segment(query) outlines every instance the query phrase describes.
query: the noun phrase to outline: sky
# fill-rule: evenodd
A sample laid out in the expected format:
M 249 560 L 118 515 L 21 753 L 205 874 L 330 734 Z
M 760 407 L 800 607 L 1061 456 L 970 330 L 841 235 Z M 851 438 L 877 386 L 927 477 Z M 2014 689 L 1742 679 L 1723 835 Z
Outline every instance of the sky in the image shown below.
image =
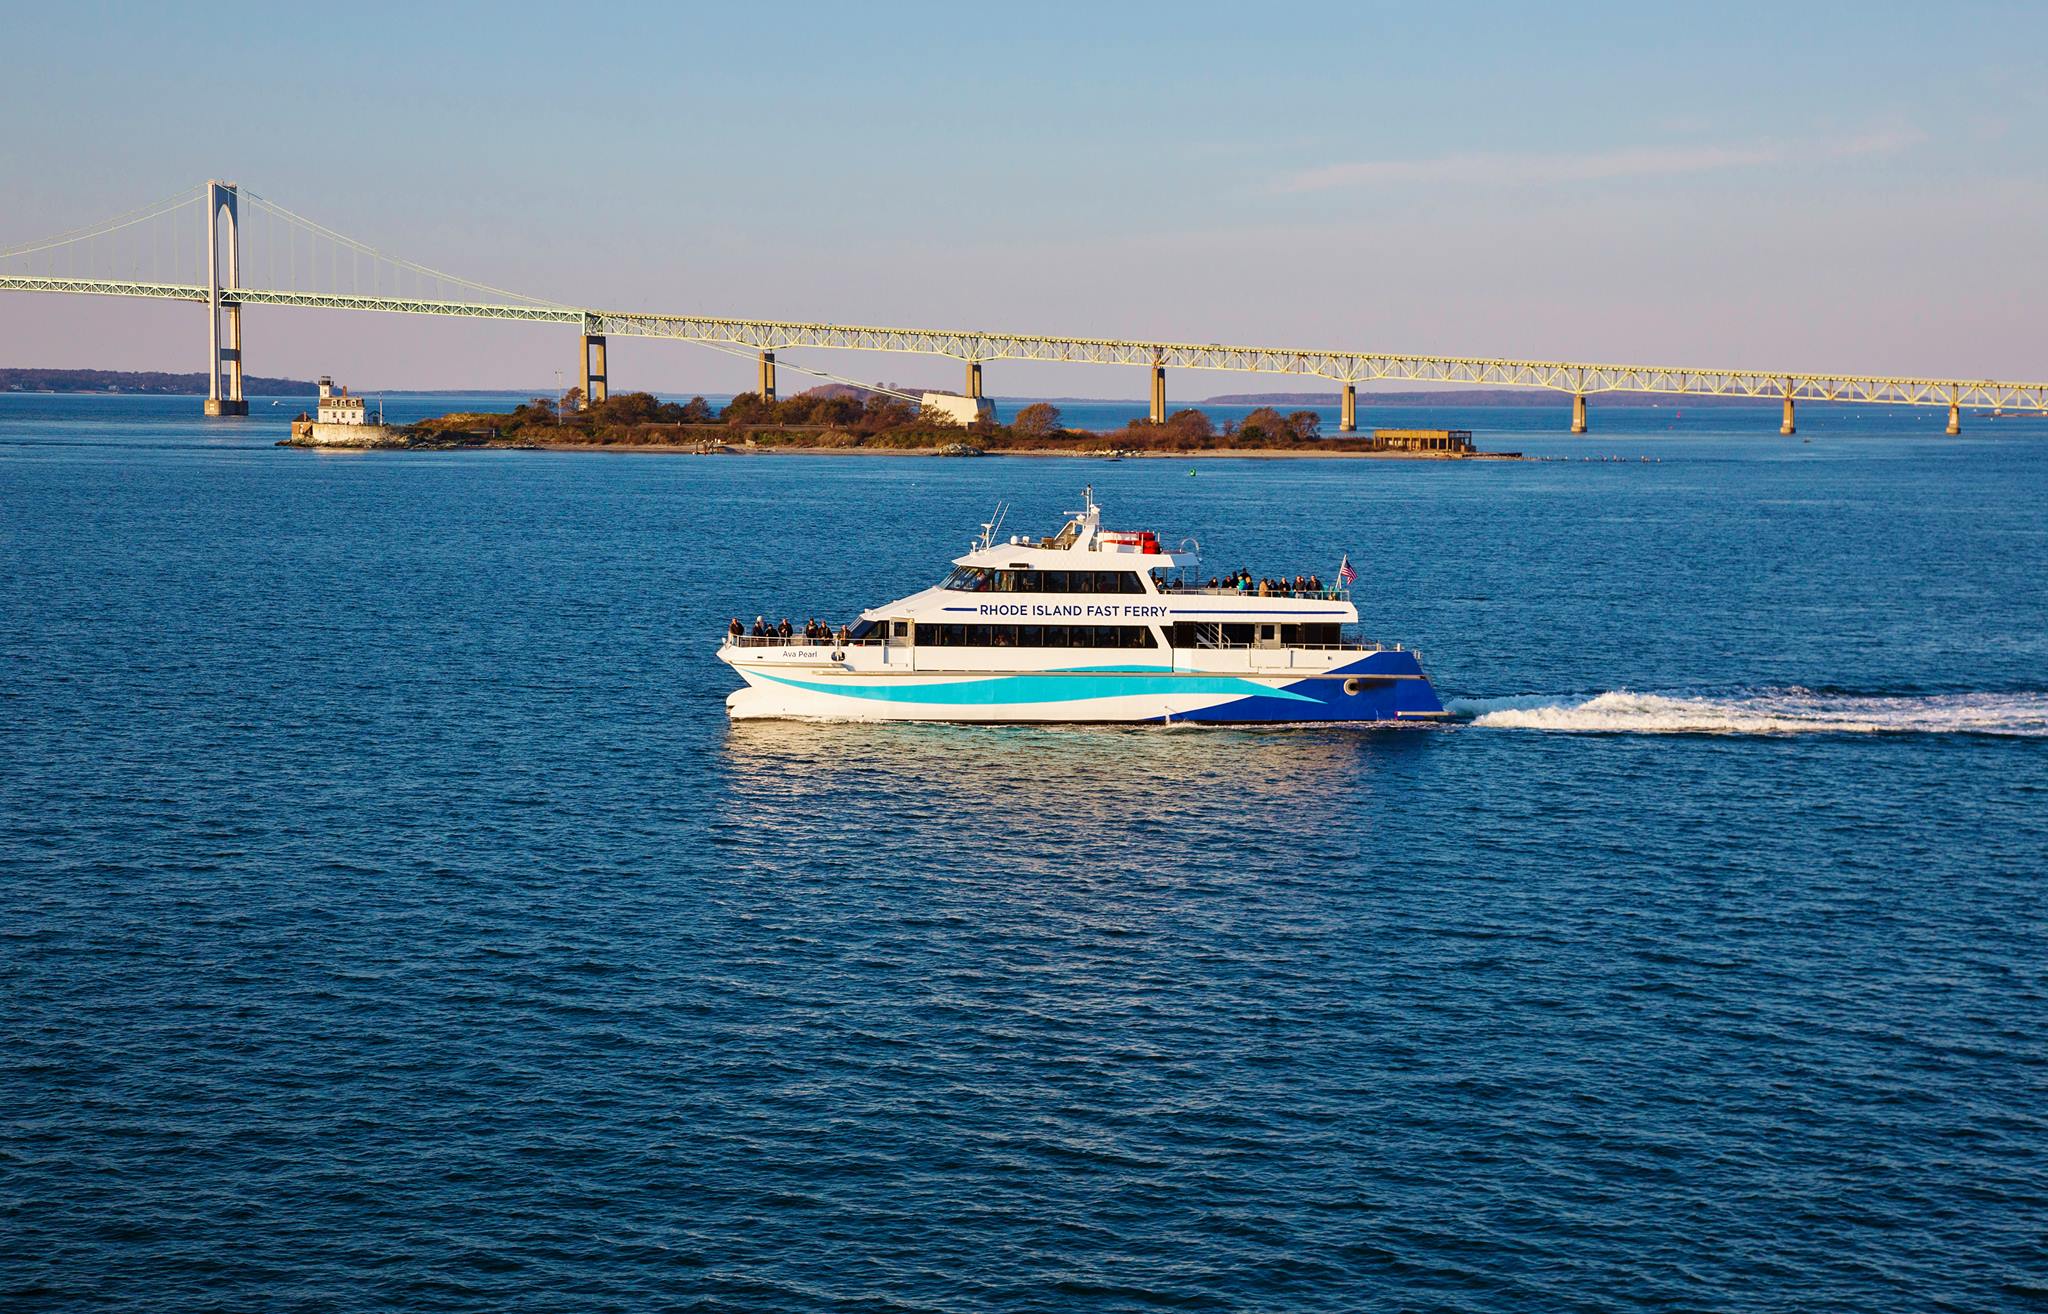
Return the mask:
M 1720 6 L 1294 3 L 779 4 L 350 4 L 308 21 L 279 6 L 0 2 L 10 73 L 0 81 L 0 249 L 106 218 L 218 176 L 379 248 L 539 298 L 604 308 L 1186 341 L 1726 367 L 2042 380 L 2048 232 L 2048 4 L 1725 4 Z M 334 376 L 364 388 L 547 388 L 578 365 L 571 329 L 256 307 L 245 311 L 249 372 Z M 0 292 L 0 365 L 200 370 L 205 366 L 204 312 L 193 306 Z M 752 363 L 688 344 L 613 338 L 612 390 L 735 392 L 753 386 Z M 996 395 L 1144 396 L 1142 369 L 992 362 L 986 385 Z M 958 388 L 962 367 L 949 359 L 790 351 L 783 360 L 865 379 Z M 1170 376 L 1177 397 L 1324 386 L 1284 376 Z

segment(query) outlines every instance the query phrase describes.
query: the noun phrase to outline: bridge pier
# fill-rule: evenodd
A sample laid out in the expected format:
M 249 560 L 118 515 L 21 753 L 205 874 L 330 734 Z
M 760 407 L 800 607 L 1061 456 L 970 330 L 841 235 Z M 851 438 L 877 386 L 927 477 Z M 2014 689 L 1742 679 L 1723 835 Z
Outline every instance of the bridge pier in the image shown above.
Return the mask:
M 1357 427 L 1356 418 L 1356 393 L 1355 384 L 1347 382 L 1343 388 L 1341 398 L 1339 431 L 1347 433 L 1355 431 Z
M 583 353 L 582 369 L 584 402 L 586 406 L 605 401 L 608 397 L 607 344 L 605 335 L 586 332 L 582 337 Z
M 966 367 L 966 386 L 965 395 L 972 399 L 980 399 L 983 394 L 982 366 L 980 361 L 968 361 Z
M 1959 406 L 1955 401 L 1950 401 L 1948 409 L 1948 418 L 1945 432 L 1949 436 L 1958 436 L 1961 432 Z
M 1783 417 L 1781 425 L 1781 435 L 1790 436 L 1796 433 L 1794 398 L 1788 392 L 1783 399 Z
M 1166 417 L 1166 400 L 1165 371 L 1162 364 L 1155 364 L 1152 369 L 1152 373 L 1149 418 L 1153 424 L 1163 424 Z
M 207 190 L 209 361 L 209 385 L 203 413 L 211 417 L 247 415 L 248 407 L 243 391 L 241 305 L 237 302 L 223 300 L 223 282 L 220 264 L 220 215 L 227 212 L 227 263 L 225 287 L 240 288 L 239 255 L 238 193 L 235 184 L 209 180 Z M 226 321 L 226 339 L 223 343 L 223 314 Z
M 1588 431 L 1586 396 L 1582 393 L 1575 393 L 1573 397 L 1573 406 L 1570 433 L 1574 435 L 1582 435 Z
M 777 399 L 776 362 L 774 351 L 764 351 L 760 354 L 757 391 L 762 400 L 772 402 Z

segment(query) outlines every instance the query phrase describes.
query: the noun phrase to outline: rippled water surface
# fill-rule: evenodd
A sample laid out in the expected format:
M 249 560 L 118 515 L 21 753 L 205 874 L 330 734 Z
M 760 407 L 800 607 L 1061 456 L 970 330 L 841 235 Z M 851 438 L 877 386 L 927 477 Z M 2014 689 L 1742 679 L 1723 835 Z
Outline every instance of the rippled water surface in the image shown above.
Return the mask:
M 203 424 L 192 400 L 0 398 L 0 1303 L 11 1309 L 605 1310 L 2002 1308 L 2048 1303 L 2048 913 L 2048 421 L 1979 422 L 1945 440 L 1936 414 L 1814 414 L 1786 441 L 1770 413 L 1596 410 L 1594 435 L 1568 440 L 1558 412 L 1472 414 L 1484 442 L 1572 460 L 1513 464 L 726 458 L 508 453 L 326 456 L 274 449 L 275 422 Z M 731 614 L 845 615 L 932 581 L 1001 496 L 1021 531 L 1054 522 L 1093 481 L 1112 523 L 1200 538 L 1208 570 L 1329 571 L 1348 550 L 1371 632 L 1417 646 L 1461 721 L 1434 731 L 1004 728 L 727 723 L 715 634 Z

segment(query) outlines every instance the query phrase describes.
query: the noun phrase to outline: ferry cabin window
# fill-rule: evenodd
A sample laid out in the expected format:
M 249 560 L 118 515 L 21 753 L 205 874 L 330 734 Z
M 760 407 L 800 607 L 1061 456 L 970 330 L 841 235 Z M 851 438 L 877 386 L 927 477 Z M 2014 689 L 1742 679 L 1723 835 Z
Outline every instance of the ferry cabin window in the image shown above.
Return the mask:
M 1175 648 L 1251 647 L 1256 627 L 1248 623 L 1177 622 L 1172 627 L 1170 641 Z
M 955 568 L 942 583 L 941 588 L 953 591 L 989 591 L 993 586 L 995 572 L 981 567 L 961 566 Z
M 1157 642 L 1151 628 L 1143 626 L 936 625 L 920 623 L 916 628 L 915 643 L 926 646 L 1120 649 L 1147 649 L 1157 647 Z
M 1147 592 L 1139 575 L 1128 571 L 1037 570 L 1018 568 L 993 569 L 962 566 L 951 572 L 940 586 L 949 591 L 981 592 L 1079 594 L 1122 594 L 1141 595 Z
M 1272 627 L 1233 623 L 1225 624 L 1180 621 L 1171 626 L 1169 638 L 1175 648 L 1196 648 L 1226 646 L 1245 646 L 1252 643 L 1254 634 Z M 1342 630 L 1339 624 L 1309 623 L 1300 625 L 1284 624 L 1279 627 L 1279 641 L 1286 646 L 1333 646 L 1342 642 Z

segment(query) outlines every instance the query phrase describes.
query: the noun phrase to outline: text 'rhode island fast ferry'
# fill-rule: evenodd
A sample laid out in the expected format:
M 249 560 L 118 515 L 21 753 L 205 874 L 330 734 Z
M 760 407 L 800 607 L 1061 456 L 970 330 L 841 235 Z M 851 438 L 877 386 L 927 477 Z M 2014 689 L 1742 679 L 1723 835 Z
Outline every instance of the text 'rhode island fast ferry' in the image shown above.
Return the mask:
M 1427 721 L 1447 715 L 1413 651 L 1347 638 L 1358 617 L 1347 591 L 1311 578 L 1186 582 L 1153 533 L 1103 531 L 1091 489 L 1084 508 L 1050 538 L 995 541 L 1000 515 L 939 585 L 868 611 L 852 627 L 809 626 L 811 634 L 745 633 L 736 619 L 719 654 L 747 683 L 726 702 L 731 717 L 1046 723 Z

